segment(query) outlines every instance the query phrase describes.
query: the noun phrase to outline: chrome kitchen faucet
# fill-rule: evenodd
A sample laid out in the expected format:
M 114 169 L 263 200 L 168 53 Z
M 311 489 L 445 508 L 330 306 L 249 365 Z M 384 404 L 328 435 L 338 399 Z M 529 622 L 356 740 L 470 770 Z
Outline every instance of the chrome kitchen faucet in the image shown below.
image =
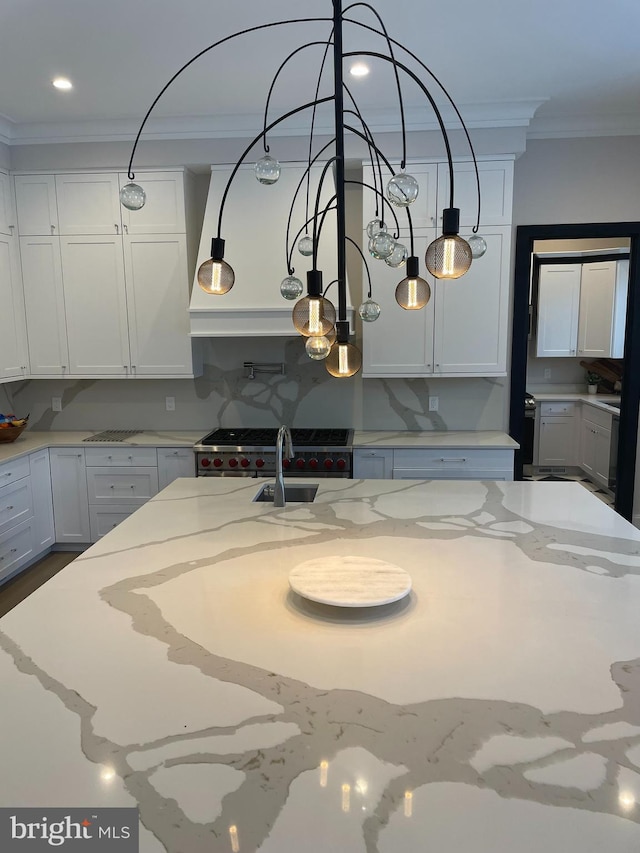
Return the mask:
M 274 499 L 273 503 L 275 507 L 283 507 L 286 505 L 284 481 L 283 478 L 283 453 L 286 459 L 293 459 L 293 445 L 290 431 L 287 426 L 281 425 L 278 431 L 276 446 L 276 467 L 275 482 Z

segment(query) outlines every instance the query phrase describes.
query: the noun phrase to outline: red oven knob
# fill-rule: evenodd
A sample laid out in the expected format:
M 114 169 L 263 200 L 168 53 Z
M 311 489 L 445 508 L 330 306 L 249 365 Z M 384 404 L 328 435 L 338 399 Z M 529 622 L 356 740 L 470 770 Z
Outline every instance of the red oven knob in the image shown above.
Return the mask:
M 304 459 L 300 458 L 295 461 L 296 466 L 298 469 L 302 469 L 305 467 L 305 463 Z
M 256 461 L 256 467 L 259 468 L 265 467 L 264 466 L 265 463 L 263 459 L 259 458 Z
M 314 458 L 312 458 L 309 462 L 309 467 L 314 470 L 318 468 L 318 460 Z
M 344 470 L 346 466 L 346 460 L 344 459 L 338 459 L 336 464 L 338 469 L 340 470 Z
M 250 460 L 246 458 L 241 459 L 241 463 L 242 467 L 246 468 L 249 467 L 250 463 Z
M 282 463 L 284 469 L 288 469 L 290 467 L 291 463 L 292 462 L 288 459 L 284 459 Z
M 234 468 L 238 466 L 238 460 L 234 458 L 233 458 L 229 460 L 229 467 Z
M 209 459 L 205 457 L 200 461 L 201 466 L 206 468 L 210 466 L 211 463 Z
M 324 462 L 324 467 L 329 470 L 333 467 L 333 461 L 331 458 L 327 458 Z
M 213 463 L 216 468 L 222 467 L 223 461 L 221 458 L 217 458 L 213 460 Z

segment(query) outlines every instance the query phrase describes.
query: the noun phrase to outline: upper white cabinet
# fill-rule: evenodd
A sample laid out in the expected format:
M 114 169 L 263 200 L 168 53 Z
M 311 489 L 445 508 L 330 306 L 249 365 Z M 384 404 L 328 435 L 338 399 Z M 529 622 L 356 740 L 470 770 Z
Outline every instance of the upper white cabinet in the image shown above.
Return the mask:
M 538 280 L 538 311 L 536 355 L 540 357 L 623 357 L 628 281 L 628 260 L 608 260 L 583 263 L 541 264 Z
M 510 225 L 512 218 L 513 174 L 513 161 L 479 161 L 478 166 L 481 197 L 480 226 Z M 454 163 L 454 206 L 460 209 L 460 228 L 476 226 L 478 201 L 476 173 L 473 162 Z M 447 164 L 438 164 L 438 206 L 443 209 L 449 206 L 449 170 Z M 442 209 L 438 213 L 438 227 L 442 226 Z
M 21 236 L 50 236 L 59 234 L 55 175 L 21 175 L 14 178 L 15 185 L 18 231 Z
M 14 210 L 12 202 L 10 177 L 4 172 L 0 172 L 0 234 L 9 235 L 13 235 L 15 230 L 16 223 L 13 211 Z
M 15 175 L 31 375 L 35 377 L 126 377 L 193 376 L 193 350 L 189 332 L 189 274 L 185 230 L 185 177 L 182 171 L 140 173 L 135 177 L 147 194 L 147 202 L 140 211 L 128 211 L 120 205 L 119 190 L 128 180 L 126 173 Z
M 15 238 L 0 233 L 0 382 L 28 376 L 27 344 L 25 324 L 24 305 L 20 284 L 15 242 Z
M 395 229 L 396 221 L 401 234 L 408 233 L 408 219 L 406 210 L 391 205 L 386 199 L 386 186 L 390 178 L 388 170 L 383 166 L 382 171 L 382 186 L 377 166 L 373 168 L 370 163 L 363 163 L 363 225 L 374 219 L 377 207 L 379 216 L 387 225 L 389 229 Z M 437 163 L 407 164 L 406 171 L 418 180 L 419 194 L 414 203 L 408 207 L 414 229 L 434 228 L 438 215 L 438 205 L 437 192 L 439 167 Z M 394 171 L 398 172 L 400 168 L 398 163 L 393 164 Z

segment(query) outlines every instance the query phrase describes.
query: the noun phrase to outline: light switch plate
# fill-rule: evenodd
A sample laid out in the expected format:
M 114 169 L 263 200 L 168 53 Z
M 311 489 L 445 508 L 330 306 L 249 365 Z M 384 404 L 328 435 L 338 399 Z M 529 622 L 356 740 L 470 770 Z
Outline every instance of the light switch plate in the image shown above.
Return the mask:
M 175 397 L 169 396 L 168 395 L 165 399 L 166 411 L 175 411 Z
M 439 408 L 439 400 L 438 396 L 429 396 L 428 401 L 429 407 L 429 411 L 433 412 L 437 412 Z
M 57 412 L 62 412 L 62 397 L 52 397 L 52 411 Z

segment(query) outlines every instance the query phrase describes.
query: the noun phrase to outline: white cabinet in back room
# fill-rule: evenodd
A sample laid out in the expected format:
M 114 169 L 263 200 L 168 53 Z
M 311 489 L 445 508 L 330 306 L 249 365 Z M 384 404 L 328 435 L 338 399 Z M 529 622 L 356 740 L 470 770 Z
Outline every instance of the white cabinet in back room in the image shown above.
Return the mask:
M 534 452 L 534 461 L 536 465 L 565 468 L 578 465 L 577 450 L 577 426 L 579 422 L 577 405 L 570 401 L 557 401 L 555 402 L 541 402 L 536 423 L 537 429 L 537 447 Z

